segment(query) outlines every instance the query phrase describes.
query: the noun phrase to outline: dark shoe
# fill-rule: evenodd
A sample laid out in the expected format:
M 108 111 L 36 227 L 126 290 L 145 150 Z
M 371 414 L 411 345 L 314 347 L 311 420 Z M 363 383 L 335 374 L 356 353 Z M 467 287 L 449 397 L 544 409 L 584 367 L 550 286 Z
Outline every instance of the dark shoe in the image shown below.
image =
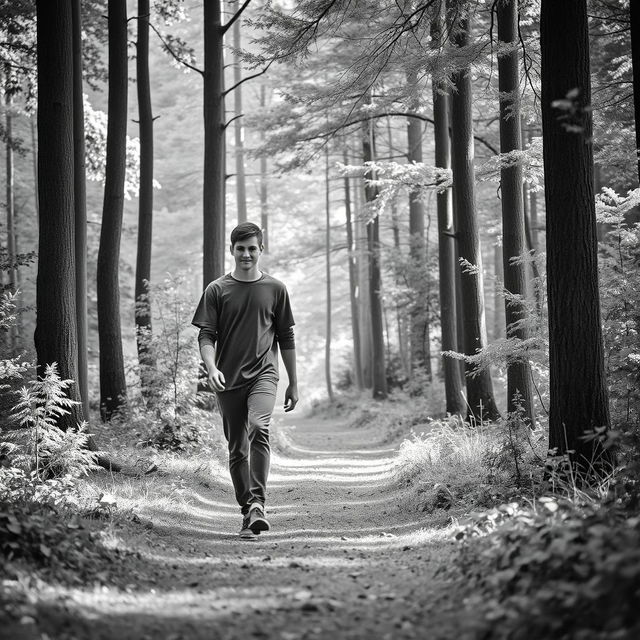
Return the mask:
M 267 531 L 270 529 L 270 525 L 265 517 L 263 507 L 258 504 L 253 504 L 250 509 L 248 516 L 248 527 L 254 534 L 258 534 L 262 531 Z
M 256 535 L 250 527 L 250 516 L 248 515 L 243 518 L 243 522 L 242 527 L 239 533 L 239 537 L 244 540 L 256 540 Z

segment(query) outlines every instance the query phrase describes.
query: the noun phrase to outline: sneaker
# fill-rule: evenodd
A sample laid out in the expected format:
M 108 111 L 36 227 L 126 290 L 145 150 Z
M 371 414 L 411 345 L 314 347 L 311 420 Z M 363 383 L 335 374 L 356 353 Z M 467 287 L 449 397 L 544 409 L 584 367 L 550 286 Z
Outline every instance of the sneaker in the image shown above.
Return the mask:
M 243 519 L 242 527 L 239 533 L 239 537 L 244 540 L 255 540 L 257 536 L 254 532 L 250 527 L 249 522 L 250 524 L 250 516 L 246 515 Z
M 254 534 L 258 534 L 262 531 L 267 531 L 270 529 L 270 525 L 265 517 L 263 507 L 258 504 L 252 504 L 248 516 L 248 527 Z

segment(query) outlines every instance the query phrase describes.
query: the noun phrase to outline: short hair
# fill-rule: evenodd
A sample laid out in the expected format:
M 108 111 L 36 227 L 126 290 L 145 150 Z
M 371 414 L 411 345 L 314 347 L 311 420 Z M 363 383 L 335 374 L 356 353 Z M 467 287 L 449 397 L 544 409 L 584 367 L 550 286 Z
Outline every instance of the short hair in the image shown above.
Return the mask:
M 230 236 L 231 246 L 234 246 L 237 241 L 244 240 L 253 236 L 256 236 L 259 244 L 261 247 L 263 244 L 263 232 L 256 224 L 249 222 L 243 222 L 236 226 L 232 231 Z

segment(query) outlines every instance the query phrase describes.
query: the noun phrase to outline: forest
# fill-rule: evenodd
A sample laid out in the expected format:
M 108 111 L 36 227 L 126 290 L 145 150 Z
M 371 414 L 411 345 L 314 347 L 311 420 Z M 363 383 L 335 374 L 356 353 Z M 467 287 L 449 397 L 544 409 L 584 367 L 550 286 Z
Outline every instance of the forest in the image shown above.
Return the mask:
M 624 639 L 640 634 L 640 2 L 625 0 L 0 0 L 0 427 L 0 637 L 48 640 L 108 638 L 433 639 Z M 286 284 L 293 311 L 300 403 L 286 414 L 283 378 L 269 431 L 271 457 L 267 511 L 274 528 L 248 543 L 238 539 L 239 524 L 220 409 L 207 378 L 192 317 L 205 287 L 234 268 L 231 229 L 247 220 L 259 225 L 265 239 L 259 269 Z

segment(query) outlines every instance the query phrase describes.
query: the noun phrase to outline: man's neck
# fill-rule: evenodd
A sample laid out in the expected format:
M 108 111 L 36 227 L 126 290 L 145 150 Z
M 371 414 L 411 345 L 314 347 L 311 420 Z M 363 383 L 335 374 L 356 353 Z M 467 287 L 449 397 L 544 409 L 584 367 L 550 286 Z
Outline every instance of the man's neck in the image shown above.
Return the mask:
M 252 282 L 258 280 L 262 277 L 262 272 L 257 268 L 246 271 L 235 269 L 232 273 L 232 277 L 237 280 L 247 282 Z

